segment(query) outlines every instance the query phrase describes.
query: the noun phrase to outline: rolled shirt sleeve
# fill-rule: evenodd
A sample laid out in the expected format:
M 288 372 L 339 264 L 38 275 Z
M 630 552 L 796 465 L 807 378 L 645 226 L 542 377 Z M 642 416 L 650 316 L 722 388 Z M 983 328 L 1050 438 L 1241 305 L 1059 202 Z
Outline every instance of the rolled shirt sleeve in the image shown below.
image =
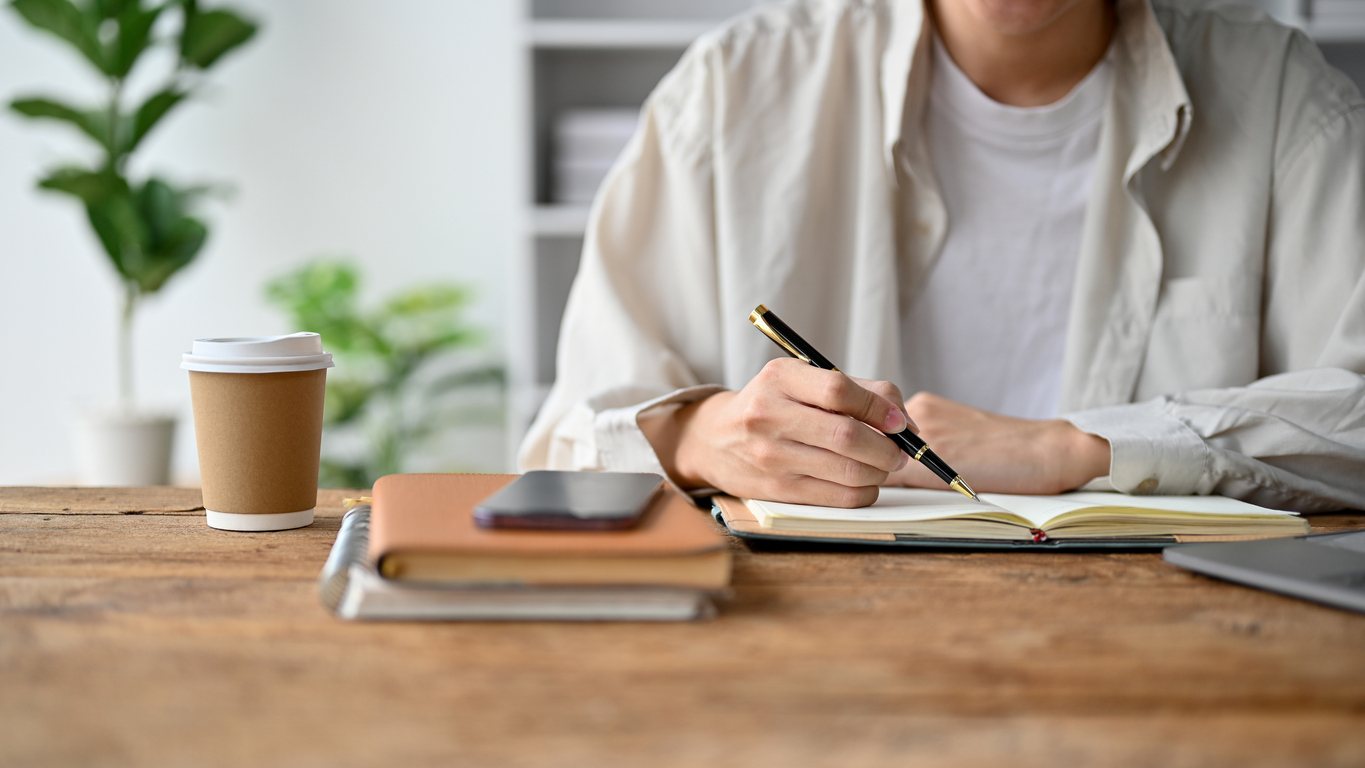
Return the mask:
M 1271 205 L 1266 266 L 1267 296 L 1262 316 L 1262 366 L 1271 372 L 1247 386 L 1176 393 L 1139 403 L 1091 409 L 1064 416 L 1081 430 L 1108 439 L 1112 452 L 1110 480 L 1118 491 L 1145 494 L 1222 494 L 1273 507 L 1312 511 L 1346 508 L 1365 509 L 1365 297 L 1365 108 L 1357 97 L 1285 148 L 1276 167 L 1276 186 Z
M 1319 369 L 1269 376 L 1246 387 L 1195 391 L 1138 403 L 1086 410 L 1065 417 L 1081 430 L 1108 439 L 1112 451 L 1110 480 L 1117 491 L 1138 494 L 1221 494 L 1272 507 L 1313 511 L 1365 507 L 1365 380 L 1359 374 L 1339 369 Z
M 546 466 L 554 468 L 593 471 L 603 470 L 665 473 L 654 450 L 640 429 L 640 421 L 654 416 L 661 416 L 678 407 L 704 398 L 724 389 L 715 385 L 700 385 L 685 388 L 660 396 L 652 397 L 646 392 L 630 387 L 624 387 L 600 393 L 572 406 L 553 432 Z

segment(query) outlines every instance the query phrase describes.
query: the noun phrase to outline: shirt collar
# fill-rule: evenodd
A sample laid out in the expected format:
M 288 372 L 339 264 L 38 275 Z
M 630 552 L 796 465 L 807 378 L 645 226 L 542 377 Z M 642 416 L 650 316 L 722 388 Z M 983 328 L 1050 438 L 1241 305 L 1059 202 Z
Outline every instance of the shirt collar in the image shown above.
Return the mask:
M 884 155 L 890 167 L 894 167 L 895 156 L 906 125 L 917 125 L 929 89 L 930 47 L 931 32 L 925 18 L 924 0 L 890 0 L 890 30 L 887 45 L 882 57 L 881 78 L 882 102 L 884 106 L 883 121 Z
M 1133 148 L 1124 176 L 1128 179 L 1155 157 L 1160 156 L 1162 168 L 1167 170 L 1176 158 L 1189 130 L 1192 112 L 1188 94 L 1167 41 L 1148 0 L 1117 0 L 1118 24 L 1114 44 L 1116 117 L 1135 129 Z M 882 60 L 882 77 L 884 158 L 892 169 L 906 126 L 919 126 L 927 100 L 932 53 L 932 31 L 927 21 L 923 0 L 890 0 L 890 32 Z

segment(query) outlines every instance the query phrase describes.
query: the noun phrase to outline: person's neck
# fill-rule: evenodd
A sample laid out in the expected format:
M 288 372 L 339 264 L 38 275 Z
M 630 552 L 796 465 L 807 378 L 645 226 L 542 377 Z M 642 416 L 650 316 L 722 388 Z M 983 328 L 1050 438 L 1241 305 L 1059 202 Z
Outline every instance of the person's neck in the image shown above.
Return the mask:
M 929 0 L 927 6 L 940 38 L 952 59 L 983 93 L 999 103 L 1022 107 L 1042 106 L 1060 100 L 1085 77 L 1106 54 L 1116 23 L 1116 13 L 1110 0 L 1089 0 L 1079 3 L 1051 22 L 1037 29 L 1019 33 L 1006 33 L 984 24 L 959 0 Z

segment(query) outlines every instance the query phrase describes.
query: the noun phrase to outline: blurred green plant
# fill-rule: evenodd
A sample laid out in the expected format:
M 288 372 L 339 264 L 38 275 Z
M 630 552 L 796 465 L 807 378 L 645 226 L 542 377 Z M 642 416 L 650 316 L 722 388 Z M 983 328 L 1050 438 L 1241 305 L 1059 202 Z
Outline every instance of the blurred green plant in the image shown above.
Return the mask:
M 13 99 L 9 108 L 23 117 L 60 123 L 81 133 L 99 149 L 95 162 L 66 164 L 50 170 L 37 182 L 40 189 L 73 197 L 84 206 L 90 224 L 124 287 L 119 337 L 119 390 L 121 405 L 130 409 L 134 401 L 132 371 L 132 326 L 140 300 L 161 290 L 169 279 L 194 261 L 209 234 L 205 223 L 193 214 L 194 205 L 207 189 L 202 186 L 179 186 L 155 175 L 136 180 L 128 175 L 129 162 L 146 137 L 170 112 L 193 96 L 204 73 L 254 36 L 258 26 L 226 8 L 201 9 L 195 0 L 173 0 L 147 5 L 141 0 L 15 0 L 8 6 L 32 28 L 58 38 L 80 56 L 104 83 L 104 99 L 94 106 L 75 105 L 53 97 L 32 95 Z M 174 50 L 171 68 L 138 104 L 126 104 L 125 85 L 145 53 L 159 47 Z
M 381 475 L 411 470 L 412 461 L 431 439 L 458 425 L 479 421 L 489 423 L 501 420 L 501 396 L 504 373 L 500 366 L 460 359 L 457 353 L 481 347 L 485 337 L 460 317 L 472 297 L 466 288 L 451 284 L 430 284 L 397 293 L 372 310 L 360 309 L 360 272 L 345 261 L 327 260 L 312 263 L 267 283 L 266 298 L 289 315 L 295 327 L 319 333 L 338 364 L 328 377 L 324 416 L 324 444 L 320 483 L 324 487 L 367 488 Z M 478 387 L 498 400 L 494 406 L 461 404 L 459 394 Z

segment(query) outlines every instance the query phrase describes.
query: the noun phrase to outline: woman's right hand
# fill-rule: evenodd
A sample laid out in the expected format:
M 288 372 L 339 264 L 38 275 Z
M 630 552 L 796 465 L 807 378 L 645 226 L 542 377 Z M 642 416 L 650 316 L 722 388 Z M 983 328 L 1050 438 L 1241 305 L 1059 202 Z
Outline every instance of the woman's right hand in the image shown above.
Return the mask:
M 897 387 L 887 382 L 854 379 L 840 372 L 822 370 L 797 359 L 773 359 L 741 390 L 721 392 L 681 408 L 666 417 L 641 421 L 641 426 L 668 474 L 683 488 L 714 488 L 735 496 L 829 506 L 852 507 L 871 505 L 890 473 L 905 466 L 909 458 L 881 433 L 893 433 L 913 427 L 903 409 L 903 399 Z

